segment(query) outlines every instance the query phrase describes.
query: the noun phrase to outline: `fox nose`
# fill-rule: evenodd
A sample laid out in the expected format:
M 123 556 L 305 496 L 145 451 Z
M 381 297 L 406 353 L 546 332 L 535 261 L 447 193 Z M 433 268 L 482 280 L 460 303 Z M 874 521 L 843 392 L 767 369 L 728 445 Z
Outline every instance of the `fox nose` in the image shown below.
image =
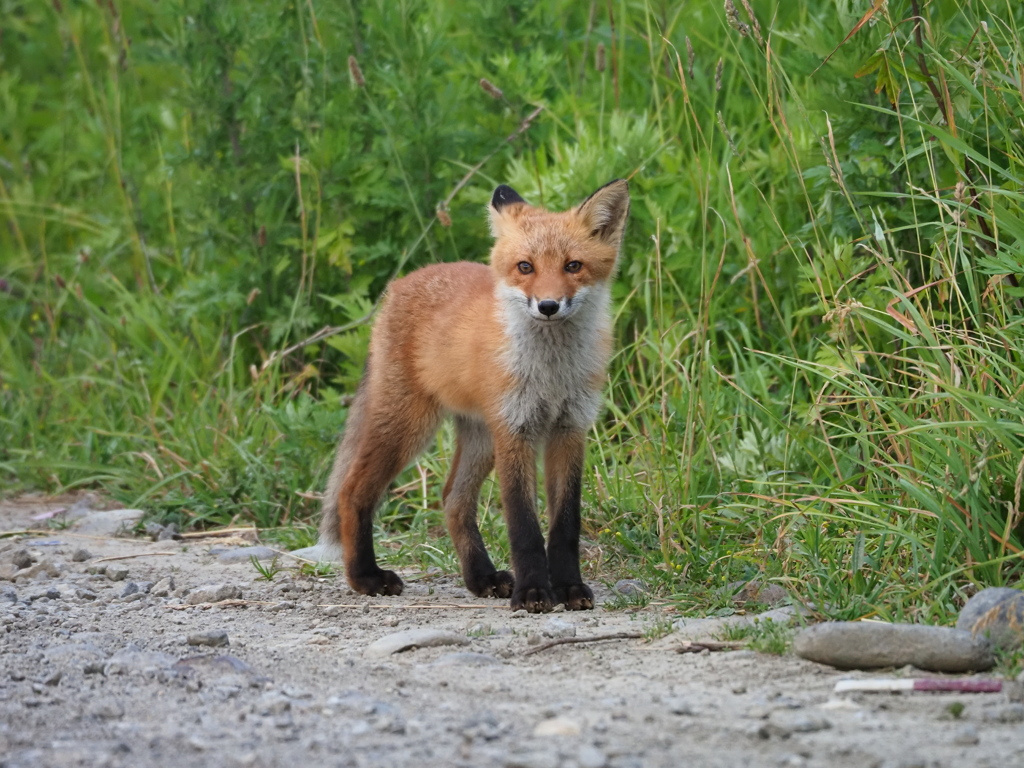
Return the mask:
M 554 300 L 541 300 L 537 305 L 539 312 L 547 317 L 551 317 L 559 311 L 559 302 Z

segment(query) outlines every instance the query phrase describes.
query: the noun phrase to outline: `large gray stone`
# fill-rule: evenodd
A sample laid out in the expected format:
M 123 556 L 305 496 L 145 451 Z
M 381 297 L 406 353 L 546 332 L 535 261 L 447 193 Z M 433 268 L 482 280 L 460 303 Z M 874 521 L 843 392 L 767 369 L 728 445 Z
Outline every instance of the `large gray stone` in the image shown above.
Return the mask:
M 388 635 L 370 644 L 364 651 L 364 656 L 372 658 L 383 658 L 404 651 L 416 648 L 455 645 L 466 645 L 470 642 L 467 637 L 447 631 L 423 628 L 425 629 L 412 629 Z
M 987 637 L 995 646 L 1007 650 L 1012 650 L 1024 644 L 1024 591 L 1011 588 L 985 588 L 968 600 L 961 612 L 956 625 L 958 629 L 969 631 L 976 636 Z
M 113 536 L 122 535 L 131 531 L 146 513 L 142 510 L 134 509 L 120 509 L 113 510 L 90 512 L 73 524 L 72 528 L 78 533 L 96 536 Z
M 990 669 L 994 664 L 992 645 L 987 639 L 973 636 L 968 632 L 952 628 L 905 624 L 889 624 L 877 622 L 828 622 L 806 628 L 795 636 L 793 646 L 796 654 L 806 659 L 844 669 L 867 669 L 910 665 L 926 670 L 955 673 Z

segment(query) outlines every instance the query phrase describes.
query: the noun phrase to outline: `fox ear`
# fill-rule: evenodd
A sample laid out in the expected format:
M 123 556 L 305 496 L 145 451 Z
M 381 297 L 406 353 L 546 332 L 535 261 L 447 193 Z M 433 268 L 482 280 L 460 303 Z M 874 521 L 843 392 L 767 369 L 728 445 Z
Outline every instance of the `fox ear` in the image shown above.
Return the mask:
M 517 192 L 507 185 L 500 185 L 494 191 L 489 208 L 491 230 L 494 237 L 499 237 L 506 228 L 509 211 L 504 209 L 515 204 L 526 205 L 525 201 Z
M 494 192 L 491 201 L 491 206 L 495 211 L 499 211 L 507 205 L 515 203 L 525 203 L 525 200 L 513 189 L 506 185 L 499 185 Z
M 618 246 L 624 231 L 630 205 L 627 180 L 617 179 L 600 188 L 578 206 L 577 213 L 591 232 L 591 236 Z

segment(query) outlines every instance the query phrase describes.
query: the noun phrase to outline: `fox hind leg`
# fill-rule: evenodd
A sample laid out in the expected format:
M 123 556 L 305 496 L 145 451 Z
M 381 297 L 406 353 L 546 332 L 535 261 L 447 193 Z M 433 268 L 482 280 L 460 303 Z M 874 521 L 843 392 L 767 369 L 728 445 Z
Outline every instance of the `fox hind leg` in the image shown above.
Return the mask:
M 372 534 L 374 513 L 381 499 L 398 473 L 417 456 L 436 431 L 439 420 L 438 408 L 426 403 L 403 402 L 396 408 L 393 403 L 386 413 L 401 413 L 403 418 L 392 418 L 370 406 L 370 413 L 360 419 L 351 461 L 337 492 L 337 512 L 347 581 L 354 591 L 369 595 L 399 595 L 403 589 L 403 581 L 392 571 L 381 569 L 376 562 Z
M 475 595 L 481 597 L 510 597 L 514 586 L 514 577 L 507 571 L 498 571 L 488 556 L 477 523 L 477 510 L 481 486 L 494 466 L 493 442 L 485 423 L 461 416 L 455 418 L 456 432 L 456 451 L 443 494 L 446 523 L 459 558 L 466 586 Z

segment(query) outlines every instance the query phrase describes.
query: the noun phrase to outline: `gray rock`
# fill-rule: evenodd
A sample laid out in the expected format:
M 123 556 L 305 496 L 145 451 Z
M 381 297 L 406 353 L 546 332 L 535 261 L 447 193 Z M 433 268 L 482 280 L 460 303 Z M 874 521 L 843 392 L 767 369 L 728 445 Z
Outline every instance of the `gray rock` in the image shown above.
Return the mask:
M 369 658 L 385 658 L 393 654 L 417 648 L 451 645 L 467 645 L 471 641 L 465 636 L 446 631 L 425 628 L 406 630 L 383 637 L 372 643 L 365 649 L 363 655 Z
M 121 718 L 124 714 L 124 707 L 117 701 L 113 699 L 101 699 L 90 704 L 87 711 L 91 716 L 103 719 L 116 719 Z
M 616 582 L 613 588 L 615 593 L 624 597 L 634 597 L 646 594 L 647 590 L 646 586 L 642 581 L 635 579 L 621 579 Z
M 983 638 L 976 638 L 966 631 L 944 627 L 904 624 L 888 624 L 876 622 L 827 622 L 806 628 L 795 636 L 793 646 L 795 653 L 803 658 L 843 669 L 869 669 L 883 667 L 900 667 L 908 665 L 927 670 L 955 673 L 990 669 L 994 663 L 991 643 Z
M 60 670 L 54 670 L 43 678 L 43 684 L 49 686 L 57 686 L 63 677 L 63 672 Z
M 266 607 L 266 610 L 273 612 L 279 612 L 279 611 L 295 609 L 297 604 L 293 601 L 280 601 Z
M 63 565 L 41 558 L 38 561 L 26 568 L 18 570 L 9 579 L 22 583 L 34 579 L 41 574 L 52 577 L 58 577 L 62 574 Z M 1 573 L 0 578 L 4 578 Z
M 126 579 L 129 573 L 129 568 L 123 564 L 117 563 L 112 563 L 107 565 L 105 572 L 107 578 L 112 581 L 122 581 Z
M 223 630 L 210 630 L 191 634 L 187 638 L 188 645 L 197 646 L 221 647 L 229 645 L 229 639 L 227 631 Z
M 84 548 L 77 548 L 72 555 L 72 562 L 84 562 L 90 560 L 93 556 L 90 551 Z
M 236 563 L 248 563 L 253 556 L 259 561 L 272 560 L 279 555 L 275 550 L 262 546 L 253 546 L 229 550 L 223 552 L 218 555 L 218 562 L 229 564 Z
M 548 738 L 553 737 L 557 738 L 576 737 L 580 735 L 582 728 L 579 722 L 570 718 L 562 716 L 558 716 L 541 721 L 537 724 L 533 731 L 533 736 L 540 738 Z
M 807 713 L 784 710 L 774 712 L 770 715 L 769 720 L 761 726 L 758 733 L 763 738 L 775 737 L 780 738 L 787 738 L 795 733 L 811 733 L 828 729 L 832 727 L 831 721 L 823 717 Z
M 967 726 L 957 731 L 953 738 L 952 743 L 956 745 L 965 746 L 977 745 L 980 741 L 979 733 L 976 727 L 972 726 Z
M 237 585 L 223 583 L 217 584 L 205 585 L 198 587 L 190 592 L 186 598 L 186 603 L 190 605 L 195 605 L 203 603 L 214 603 L 232 599 L 237 599 L 241 598 L 242 594 L 241 590 Z
M 130 532 L 145 514 L 143 510 L 131 509 L 118 509 L 120 510 L 97 511 L 90 512 L 72 524 L 72 528 L 79 533 L 97 536 L 116 536 Z
M 1013 703 L 986 709 L 983 713 L 983 719 L 989 722 L 1013 724 L 1024 722 L 1024 704 L 1018 703 Z
M 168 576 L 161 579 L 154 584 L 150 590 L 150 594 L 155 597 L 168 597 L 175 589 L 175 583 L 172 576 Z
M 33 561 L 27 549 L 20 549 L 13 552 L 9 557 L 9 562 L 15 566 L 19 570 L 27 568 L 31 566 Z
M 982 590 L 968 600 L 961 612 L 956 625 L 957 629 L 969 631 L 976 636 L 987 637 L 996 647 L 1006 650 L 1012 650 L 1024 644 L 1024 591 L 1011 588 L 987 588 Z
M 130 595 L 136 594 L 140 592 L 139 586 L 135 582 L 127 581 L 118 597 L 124 598 Z

